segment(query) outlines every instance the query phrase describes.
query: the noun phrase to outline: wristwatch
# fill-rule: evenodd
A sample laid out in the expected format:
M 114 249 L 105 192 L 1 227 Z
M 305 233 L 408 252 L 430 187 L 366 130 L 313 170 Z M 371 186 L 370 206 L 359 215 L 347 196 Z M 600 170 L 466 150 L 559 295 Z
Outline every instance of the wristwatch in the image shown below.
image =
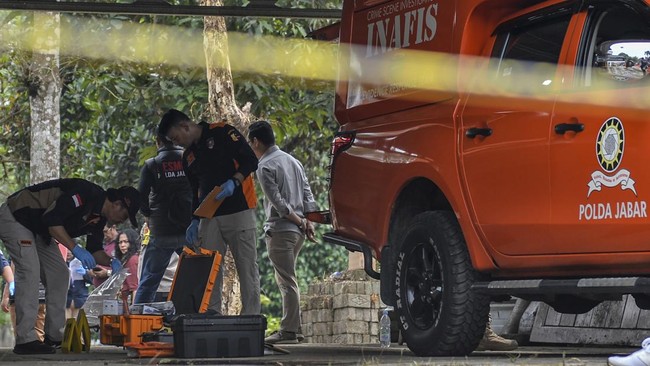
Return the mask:
M 304 218 L 301 219 L 301 225 L 300 223 L 299 227 L 301 231 L 306 232 L 307 228 L 307 220 Z

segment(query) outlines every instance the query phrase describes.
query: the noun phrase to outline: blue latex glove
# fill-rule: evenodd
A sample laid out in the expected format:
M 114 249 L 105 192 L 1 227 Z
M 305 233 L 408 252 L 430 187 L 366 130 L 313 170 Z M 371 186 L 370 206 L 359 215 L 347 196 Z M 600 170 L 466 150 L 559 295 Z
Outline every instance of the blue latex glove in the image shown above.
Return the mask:
M 9 294 L 10 296 L 14 296 L 15 294 L 15 284 L 12 280 L 12 282 L 9 282 Z
M 217 195 L 214 200 L 221 200 L 231 196 L 234 192 L 235 186 L 234 178 L 230 179 L 220 186 L 221 190 Z
M 72 249 L 72 251 L 73 255 L 82 262 L 83 267 L 87 269 L 90 269 L 95 267 L 96 266 L 96 262 L 92 254 L 78 244 Z
M 193 246 L 198 240 L 198 232 L 199 220 L 197 219 L 193 219 L 191 223 L 188 227 L 186 231 L 186 239 L 189 245 Z
M 112 274 L 117 274 L 115 273 L 119 272 L 122 267 L 122 264 L 119 259 L 115 258 L 112 258 L 111 263 L 111 268 Z
M 79 267 L 75 269 L 75 272 L 80 275 L 85 275 L 87 270 L 81 267 Z

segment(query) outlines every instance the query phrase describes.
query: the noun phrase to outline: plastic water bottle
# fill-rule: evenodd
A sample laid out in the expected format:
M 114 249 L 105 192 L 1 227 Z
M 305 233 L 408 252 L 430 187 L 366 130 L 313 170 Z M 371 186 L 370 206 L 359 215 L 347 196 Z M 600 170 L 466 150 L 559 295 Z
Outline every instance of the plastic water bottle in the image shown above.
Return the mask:
M 336 271 L 337 272 L 333 272 L 330 276 L 330 280 L 334 281 L 338 281 L 342 279 L 343 279 L 343 273 Z
M 391 322 L 390 318 L 388 314 L 388 309 L 384 309 L 379 324 L 379 339 L 381 348 L 386 348 L 390 347 L 391 339 Z

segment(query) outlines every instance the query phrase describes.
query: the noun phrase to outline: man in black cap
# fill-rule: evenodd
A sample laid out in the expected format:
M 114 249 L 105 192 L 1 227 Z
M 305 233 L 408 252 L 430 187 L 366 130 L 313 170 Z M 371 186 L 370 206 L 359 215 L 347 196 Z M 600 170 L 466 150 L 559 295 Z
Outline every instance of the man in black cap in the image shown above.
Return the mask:
M 92 269 L 97 264 L 110 265 L 111 259 L 102 249 L 103 229 L 106 224 L 118 224 L 130 219 L 132 226 L 137 227 L 136 215 L 139 209 L 139 193 L 135 188 L 128 186 L 106 189 L 83 179 L 56 179 L 27 187 L 11 195 L 0 207 L 0 236 L 15 265 L 16 345 L 13 352 L 20 354 L 40 354 L 53 353 L 62 340 L 65 323 L 65 308 L 69 277 L 68 268 L 53 238 L 69 249 L 82 263 L 85 268 Z M 45 342 L 38 341 L 34 328 L 38 310 L 38 296 L 39 278 L 46 288 Z M 87 235 L 86 247 L 76 244 L 73 238 Z

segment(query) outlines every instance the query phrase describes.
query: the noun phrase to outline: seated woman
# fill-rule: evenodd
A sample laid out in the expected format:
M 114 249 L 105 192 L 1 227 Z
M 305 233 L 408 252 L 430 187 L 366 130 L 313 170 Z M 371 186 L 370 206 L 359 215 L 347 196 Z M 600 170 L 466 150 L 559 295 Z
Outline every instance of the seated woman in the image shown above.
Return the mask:
M 118 234 L 118 248 L 115 252 L 115 256 L 121 263 L 123 268 L 128 268 L 129 273 L 122 288 L 122 299 L 126 302 L 129 297 L 131 297 L 128 303 L 131 303 L 135 296 L 139 281 L 138 274 L 138 262 L 140 246 L 140 236 L 134 229 L 125 229 Z

